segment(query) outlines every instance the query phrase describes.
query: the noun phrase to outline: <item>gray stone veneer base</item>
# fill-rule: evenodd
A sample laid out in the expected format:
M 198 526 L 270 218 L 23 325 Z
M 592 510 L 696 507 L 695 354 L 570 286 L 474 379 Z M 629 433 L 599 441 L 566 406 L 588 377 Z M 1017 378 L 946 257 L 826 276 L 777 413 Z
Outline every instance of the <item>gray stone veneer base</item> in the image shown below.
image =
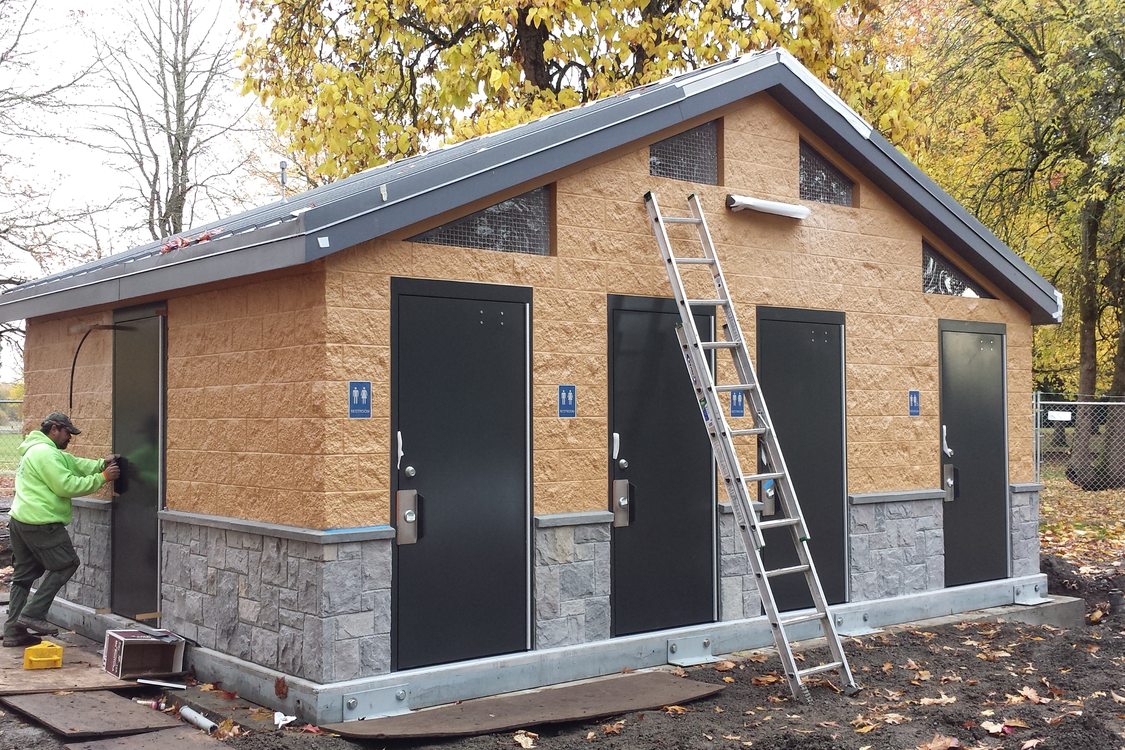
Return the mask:
M 111 561 L 111 510 L 114 504 L 110 501 L 91 498 L 75 498 L 72 503 L 73 507 L 72 523 L 69 528 L 72 541 L 80 559 L 81 566 L 59 594 L 67 600 L 93 609 L 110 607 Z
M 294 676 L 323 683 L 382 674 L 390 671 L 391 569 L 391 541 L 385 527 L 357 532 L 361 537 L 319 532 L 166 512 L 161 514 L 163 533 L 162 547 L 161 624 L 198 644 Z
M 536 517 L 534 565 L 535 627 L 535 648 L 540 649 L 578 644 L 610 638 L 610 547 L 612 514 L 608 512 L 555 514 Z
M 917 491 L 906 493 L 881 493 L 863 496 L 854 496 L 849 507 L 849 565 L 850 601 L 854 602 L 892 597 L 939 589 L 944 586 L 944 547 L 942 493 L 931 491 Z M 855 497 L 863 498 L 857 504 Z
M 1039 509 L 1042 484 L 1013 484 L 1010 488 L 1010 519 L 1011 575 L 1016 576 L 1038 573 L 1040 569 Z

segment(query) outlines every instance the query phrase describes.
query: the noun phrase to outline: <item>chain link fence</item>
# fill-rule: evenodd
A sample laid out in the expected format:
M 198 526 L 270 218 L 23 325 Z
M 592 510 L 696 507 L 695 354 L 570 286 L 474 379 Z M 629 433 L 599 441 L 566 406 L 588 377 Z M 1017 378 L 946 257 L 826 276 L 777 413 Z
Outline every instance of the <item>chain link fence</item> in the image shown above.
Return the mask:
M 1125 399 L 1036 392 L 1034 396 L 1036 479 L 1065 479 L 1082 490 L 1099 490 L 1125 488 Z
M 14 481 L 14 477 L 19 458 L 18 447 L 23 439 L 22 430 L 22 399 L 0 399 L 0 512 L 9 505 Z

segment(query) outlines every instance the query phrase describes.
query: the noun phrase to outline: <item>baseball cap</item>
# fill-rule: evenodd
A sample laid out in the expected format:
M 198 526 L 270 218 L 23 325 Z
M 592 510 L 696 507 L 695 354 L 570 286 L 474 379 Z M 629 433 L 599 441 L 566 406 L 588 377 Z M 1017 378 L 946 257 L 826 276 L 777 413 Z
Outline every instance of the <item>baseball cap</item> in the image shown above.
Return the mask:
M 43 421 L 41 425 L 41 429 L 48 430 L 52 425 L 61 427 L 67 430 L 71 435 L 78 435 L 81 431 L 74 425 L 66 414 L 59 412 L 51 412 Z

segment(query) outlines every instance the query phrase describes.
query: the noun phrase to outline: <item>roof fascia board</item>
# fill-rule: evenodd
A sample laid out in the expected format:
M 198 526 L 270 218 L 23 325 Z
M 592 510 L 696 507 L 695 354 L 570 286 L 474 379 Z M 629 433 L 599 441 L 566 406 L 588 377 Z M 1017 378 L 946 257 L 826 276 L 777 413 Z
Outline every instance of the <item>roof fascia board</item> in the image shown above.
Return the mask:
M 289 237 L 244 248 L 238 247 L 224 252 L 183 259 L 175 264 L 134 270 L 127 275 L 104 279 L 93 279 L 81 285 L 41 293 L 25 299 L 5 303 L 0 309 L 0 318 L 7 320 L 27 319 L 103 305 L 170 291 L 304 264 L 304 245 L 302 237 Z
M 842 115 L 808 88 L 799 77 L 770 90 L 770 94 L 809 127 L 830 146 L 855 165 L 867 177 L 989 278 L 1028 309 L 1034 323 L 1055 323 L 1054 315 L 1058 305 L 1053 287 L 997 238 L 879 134 L 873 132 L 865 139 L 855 129 L 838 127 Z

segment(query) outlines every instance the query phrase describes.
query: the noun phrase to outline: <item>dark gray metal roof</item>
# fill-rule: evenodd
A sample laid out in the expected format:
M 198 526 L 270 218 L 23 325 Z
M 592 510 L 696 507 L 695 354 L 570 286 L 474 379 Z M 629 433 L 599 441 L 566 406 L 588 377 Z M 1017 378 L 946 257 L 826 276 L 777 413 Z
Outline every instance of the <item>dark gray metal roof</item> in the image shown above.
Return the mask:
M 15 287 L 0 296 L 0 321 L 27 318 L 131 300 L 198 285 L 303 264 L 465 206 L 611 150 L 646 138 L 760 92 L 767 92 L 993 282 L 1031 312 L 1033 323 L 1053 323 L 1061 313 L 1061 297 L 1056 290 L 787 53 L 773 50 L 713 65 L 522 125 L 381 166 L 297 196 L 199 227 L 179 236 L 190 240 L 208 232 L 212 238 L 162 253 L 163 242 L 154 242 Z

